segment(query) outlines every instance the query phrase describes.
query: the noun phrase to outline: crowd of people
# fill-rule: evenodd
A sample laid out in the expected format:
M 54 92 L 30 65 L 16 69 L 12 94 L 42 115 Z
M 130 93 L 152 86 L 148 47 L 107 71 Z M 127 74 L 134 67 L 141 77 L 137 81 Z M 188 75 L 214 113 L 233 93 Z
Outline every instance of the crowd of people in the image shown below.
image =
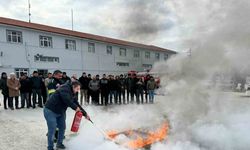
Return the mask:
M 53 74 L 49 73 L 45 76 L 35 71 L 33 73 L 30 77 L 25 73 L 21 73 L 19 79 L 17 79 L 15 73 L 8 74 L 2 71 L 0 82 L 0 89 L 2 90 L 3 100 L 4 109 L 12 109 L 10 110 L 25 108 L 30 108 L 43 107 L 47 100 L 49 96 L 55 92 L 61 86 L 66 83 L 78 80 L 81 84 L 81 88 L 80 93 L 76 93 L 79 95 L 78 101 L 80 102 L 80 105 L 87 105 L 91 104 L 96 105 L 100 105 L 125 104 L 134 103 L 138 104 L 149 103 L 154 103 L 154 92 L 157 87 L 157 85 L 153 77 L 149 75 L 145 77 L 139 77 L 135 74 L 128 74 L 126 77 L 122 74 L 118 76 L 110 75 L 103 74 L 101 79 L 99 75 L 92 76 L 83 72 L 81 77 L 79 79 L 75 74 L 71 78 L 67 76 L 66 72 L 61 72 L 60 70 L 56 70 Z

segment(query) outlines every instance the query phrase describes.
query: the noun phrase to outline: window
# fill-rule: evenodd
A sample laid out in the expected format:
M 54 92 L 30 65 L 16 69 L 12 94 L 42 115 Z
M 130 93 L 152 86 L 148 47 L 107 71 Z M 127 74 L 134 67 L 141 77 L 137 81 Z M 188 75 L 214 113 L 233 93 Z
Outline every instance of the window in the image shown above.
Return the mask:
M 16 76 L 18 79 L 21 75 L 21 73 L 27 73 L 28 76 L 29 74 L 29 69 L 25 68 L 16 68 L 15 71 Z
M 164 60 L 167 60 L 168 58 L 168 54 L 166 52 L 164 55 Z
M 150 52 L 145 52 L 145 58 L 150 59 Z
M 34 61 L 37 62 L 54 62 L 59 63 L 60 61 L 59 62 L 59 57 L 44 56 L 40 54 L 38 54 L 34 56 Z
M 152 64 L 142 64 L 142 67 L 145 68 L 152 68 Z
M 134 56 L 135 58 L 139 58 L 140 56 L 140 51 L 139 50 L 135 50 L 134 52 Z
M 76 50 L 76 42 L 77 41 L 73 40 L 66 39 L 65 42 L 65 48 L 69 50 Z
M 121 56 L 125 57 L 126 55 L 126 49 L 124 48 L 120 48 L 120 53 L 119 51 L 120 55 Z
M 128 67 L 129 65 L 129 63 L 121 62 L 117 62 L 117 66 L 124 67 Z
M 95 53 L 95 44 L 93 43 L 88 43 L 88 52 L 93 53 Z
M 107 54 L 108 54 L 112 55 L 112 46 L 107 46 Z
M 44 36 L 40 36 L 40 46 L 43 47 L 47 47 L 52 48 L 52 37 Z
M 7 42 L 16 43 L 22 43 L 23 39 L 22 41 L 22 32 L 18 31 L 10 30 L 6 30 L 7 36 Z
M 159 53 L 155 53 L 155 58 L 156 60 L 160 60 L 160 54 Z

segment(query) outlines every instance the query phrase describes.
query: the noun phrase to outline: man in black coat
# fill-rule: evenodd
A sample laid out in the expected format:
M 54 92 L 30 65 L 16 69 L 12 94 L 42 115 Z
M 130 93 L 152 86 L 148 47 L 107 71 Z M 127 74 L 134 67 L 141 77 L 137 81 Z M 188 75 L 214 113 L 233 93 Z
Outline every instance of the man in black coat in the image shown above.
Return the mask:
M 56 147 L 59 149 L 65 149 L 65 145 L 64 147 L 63 142 L 66 126 L 66 111 L 68 107 L 70 107 L 77 112 L 77 111 L 81 111 L 86 118 L 86 119 L 90 120 L 89 116 L 88 115 L 85 110 L 82 109 L 76 99 L 76 93 L 80 91 L 80 86 L 81 84 L 77 81 L 72 81 L 71 83 L 67 83 L 63 85 L 58 89 L 57 89 L 55 93 L 51 95 L 45 105 L 44 110 L 44 116 L 46 120 L 48 128 L 48 133 L 47 137 L 48 143 L 48 150 L 53 150 L 54 148 L 54 144 L 53 139 L 54 141 L 54 135 L 57 127 L 59 128 L 57 144 Z
M 106 79 L 106 74 L 103 74 L 103 77 L 100 81 L 101 98 L 101 105 L 103 105 L 107 106 L 108 104 L 109 89 L 109 82 L 107 78 Z
M 21 108 L 24 108 L 26 102 L 26 107 L 29 108 L 30 106 L 29 95 L 29 91 L 31 87 L 31 84 L 28 78 L 23 74 L 22 74 L 19 81 L 20 81 L 21 87 L 20 86 L 21 100 Z
M 118 81 L 113 77 L 115 76 L 111 75 L 109 83 L 110 95 L 110 104 L 112 104 L 113 102 L 113 96 L 114 98 L 114 102 L 116 105 L 117 103 L 117 95 L 118 85 Z
M 33 75 L 30 79 L 32 87 L 32 96 L 33 96 L 32 100 L 33 104 L 33 108 L 34 108 L 37 106 L 35 105 L 37 101 L 36 102 L 37 95 L 38 97 L 38 106 L 42 108 L 43 107 L 42 100 L 42 95 L 41 91 L 43 82 L 42 83 L 42 79 L 38 76 L 38 72 L 36 70 L 35 72 L 34 70 Z
M 80 98 L 80 102 L 81 106 L 83 102 L 83 96 L 84 98 L 85 104 L 88 104 L 89 100 L 88 102 L 88 90 L 89 80 L 85 72 L 84 71 L 82 75 L 79 79 L 80 84 L 81 82 L 81 87 Z
M 45 104 L 47 100 L 48 94 L 47 93 L 47 89 L 45 85 L 45 78 L 43 74 L 39 74 L 39 76 L 42 80 L 41 88 L 41 92 L 43 101 L 43 104 Z
M 125 86 L 126 82 L 125 84 L 125 79 L 123 75 L 124 74 L 121 74 L 119 80 L 120 85 L 119 83 L 121 91 L 120 98 L 119 98 L 120 100 L 122 95 L 123 104 L 126 104 L 127 103 L 125 99 L 125 88 L 126 84 Z
M 1 88 L 2 92 L 4 99 L 3 98 L 4 102 L 4 109 L 7 109 L 7 102 L 9 97 L 9 93 L 7 85 L 7 75 L 4 71 L 1 75 L 0 86 L 0 90 Z
M 64 83 L 69 82 L 71 81 L 70 77 L 68 77 L 66 72 L 63 72 L 61 80 L 62 84 L 66 84 Z
M 89 87 L 89 83 L 92 79 L 91 74 L 88 74 L 88 90 L 87 95 L 88 93 L 87 98 L 87 104 L 89 104 L 90 96 L 92 95 L 91 90 Z

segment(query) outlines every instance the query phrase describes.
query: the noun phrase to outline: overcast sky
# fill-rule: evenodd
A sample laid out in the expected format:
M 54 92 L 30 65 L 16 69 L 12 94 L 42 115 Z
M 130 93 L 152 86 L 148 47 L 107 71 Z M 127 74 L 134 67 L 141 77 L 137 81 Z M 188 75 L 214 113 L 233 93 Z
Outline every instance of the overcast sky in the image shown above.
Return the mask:
M 222 0 L 158 0 L 30 0 L 31 4 L 31 22 L 64 28 L 71 29 L 71 9 L 74 9 L 74 30 L 121 39 L 152 45 L 160 46 L 166 48 L 178 51 L 183 51 L 193 47 L 192 45 L 184 43 L 187 41 L 195 34 L 200 34 L 193 31 L 198 31 L 203 33 L 211 31 L 211 27 L 205 25 L 211 21 L 211 16 L 214 10 L 220 9 Z M 28 0 L 0 0 L 0 16 L 26 21 L 28 21 Z

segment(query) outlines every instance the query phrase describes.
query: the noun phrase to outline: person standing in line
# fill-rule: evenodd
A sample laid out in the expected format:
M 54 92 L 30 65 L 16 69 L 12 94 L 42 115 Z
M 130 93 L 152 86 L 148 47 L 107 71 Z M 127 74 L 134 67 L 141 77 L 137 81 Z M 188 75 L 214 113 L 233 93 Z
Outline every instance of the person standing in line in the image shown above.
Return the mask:
M 49 72 L 47 76 L 47 78 L 45 78 L 44 83 L 46 91 L 47 98 L 46 101 L 47 101 L 49 96 L 48 91 L 48 85 L 51 81 L 53 76 L 52 73 Z M 45 101 L 45 103 L 46 103 L 46 102 Z
M 52 79 L 53 76 L 52 73 L 49 72 L 47 76 L 47 78 L 45 78 L 45 85 L 47 89 L 48 85 Z
M 25 107 L 25 103 L 26 103 L 26 107 L 28 108 L 30 107 L 29 98 L 29 94 L 30 82 L 28 78 L 23 74 L 22 73 L 19 81 L 21 85 L 20 89 L 21 97 L 21 108 L 24 108 Z
M 71 81 L 71 78 L 67 76 L 67 73 L 65 72 L 64 73 L 63 71 L 61 80 L 62 84 L 65 84 L 67 82 Z
M 128 74 L 128 75 L 125 80 L 125 84 L 127 93 L 127 104 L 131 103 L 130 102 L 130 99 L 129 98 L 131 95 L 131 83 L 132 77 L 131 79 L 131 74 Z
M 148 102 L 148 93 L 147 84 L 150 79 L 150 75 L 148 74 L 147 74 L 144 80 L 144 84 L 145 84 L 144 88 L 145 94 L 145 100 L 147 104 Z
M 99 81 L 96 80 L 96 76 L 92 77 L 94 78 L 89 82 L 89 87 L 91 91 L 92 103 L 96 105 L 100 104 L 99 103 L 98 99 L 100 87 L 100 85 Z
M 143 100 L 144 95 L 143 91 L 144 93 L 144 84 L 142 78 L 140 78 L 136 83 L 136 100 L 137 104 L 140 104 L 140 96 L 141 98 L 141 102 L 143 105 L 144 102 L 144 98 Z
M 88 96 L 88 87 L 89 81 L 87 76 L 85 72 L 84 71 L 82 75 L 79 79 L 80 84 L 81 82 L 81 86 L 80 99 L 80 103 L 82 106 L 83 102 L 83 96 L 84 98 L 84 104 L 89 104 L 87 103 L 88 101 L 87 102 Z
M 30 83 L 29 90 L 29 102 L 30 106 L 28 107 L 32 107 L 32 85 L 31 81 L 32 75 L 28 76 L 28 74 L 26 73 L 23 74 L 28 78 Z
M 11 78 L 7 79 L 7 84 L 9 92 L 9 106 L 11 110 L 14 110 L 13 101 L 14 98 L 15 100 L 15 107 L 16 109 L 20 109 L 19 105 L 18 107 L 19 103 L 19 88 L 21 87 L 20 83 L 17 79 L 15 73 L 10 73 L 10 77 Z
M 114 102 L 116 105 L 117 103 L 117 82 L 112 74 L 110 77 L 109 85 L 110 93 L 110 104 L 112 104 L 113 103 L 113 99 L 114 97 Z
M 116 84 L 116 88 L 117 94 L 116 93 L 117 97 L 116 100 L 117 98 L 117 102 L 116 103 L 120 105 L 121 103 L 121 86 L 120 77 L 118 76 L 115 77 Z
M 127 103 L 125 99 L 125 80 L 123 74 L 121 74 L 119 79 L 121 92 L 123 103 L 124 104 L 126 104 Z
M 33 75 L 30 79 L 32 87 L 32 98 L 33 108 L 36 108 L 37 98 L 38 96 L 38 105 L 41 109 L 43 107 L 42 100 L 42 91 L 41 93 L 42 85 L 43 83 L 41 77 L 40 79 L 39 75 L 37 71 L 35 71 L 34 70 Z
M 88 87 L 88 90 L 87 95 L 88 93 L 87 98 L 87 104 L 90 104 L 90 97 L 92 96 L 91 89 L 89 87 L 89 83 L 92 79 L 91 74 L 88 74 L 88 85 L 87 83 Z
M 157 85 L 154 78 L 151 76 L 150 79 L 147 84 L 147 88 L 149 92 L 149 101 L 150 103 L 154 103 L 154 92 L 157 86 Z
M 107 106 L 108 104 L 109 89 L 109 82 L 107 78 L 106 79 L 106 74 L 103 74 L 103 77 L 100 81 L 101 98 L 101 105 L 103 105 Z
M 77 74 L 73 74 L 70 79 L 72 79 L 66 82 L 78 81 Z
M 41 86 L 41 93 L 43 101 L 42 100 L 44 106 L 45 102 L 46 103 L 48 95 L 47 94 L 47 89 L 45 85 L 45 76 L 43 74 L 39 74 L 39 78 L 40 77 L 42 81 Z
M 100 104 L 100 89 L 99 87 L 97 99 L 97 103 Z M 99 83 L 100 86 L 100 77 L 98 73 L 96 76 L 96 79 Z
M 62 72 L 59 70 L 55 70 L 53 74 L 53 76 L 47 86 L 48 90 L 48 95 L 50 96 L 63 84 L 61 80 L 62 76 Z
M 7 104 L 8 102 L 9 104 L 9 92 L 7 84 L 7 73 L 3 72 L 2 72 L 1 76 L 0 85 L 0 89 L 2 90 L 3 100 L 4 105 L 4 109 L 8 109 Z
M 132 74 L 132 77 L 129 84 L 130 84 L 130 89 L 131 97 L 131 101 L 132 105 L 134 102 L 134 98 L 136 95 L 136 86 L 137 80 L 138 82 L 137 75 L 136 74 Z

